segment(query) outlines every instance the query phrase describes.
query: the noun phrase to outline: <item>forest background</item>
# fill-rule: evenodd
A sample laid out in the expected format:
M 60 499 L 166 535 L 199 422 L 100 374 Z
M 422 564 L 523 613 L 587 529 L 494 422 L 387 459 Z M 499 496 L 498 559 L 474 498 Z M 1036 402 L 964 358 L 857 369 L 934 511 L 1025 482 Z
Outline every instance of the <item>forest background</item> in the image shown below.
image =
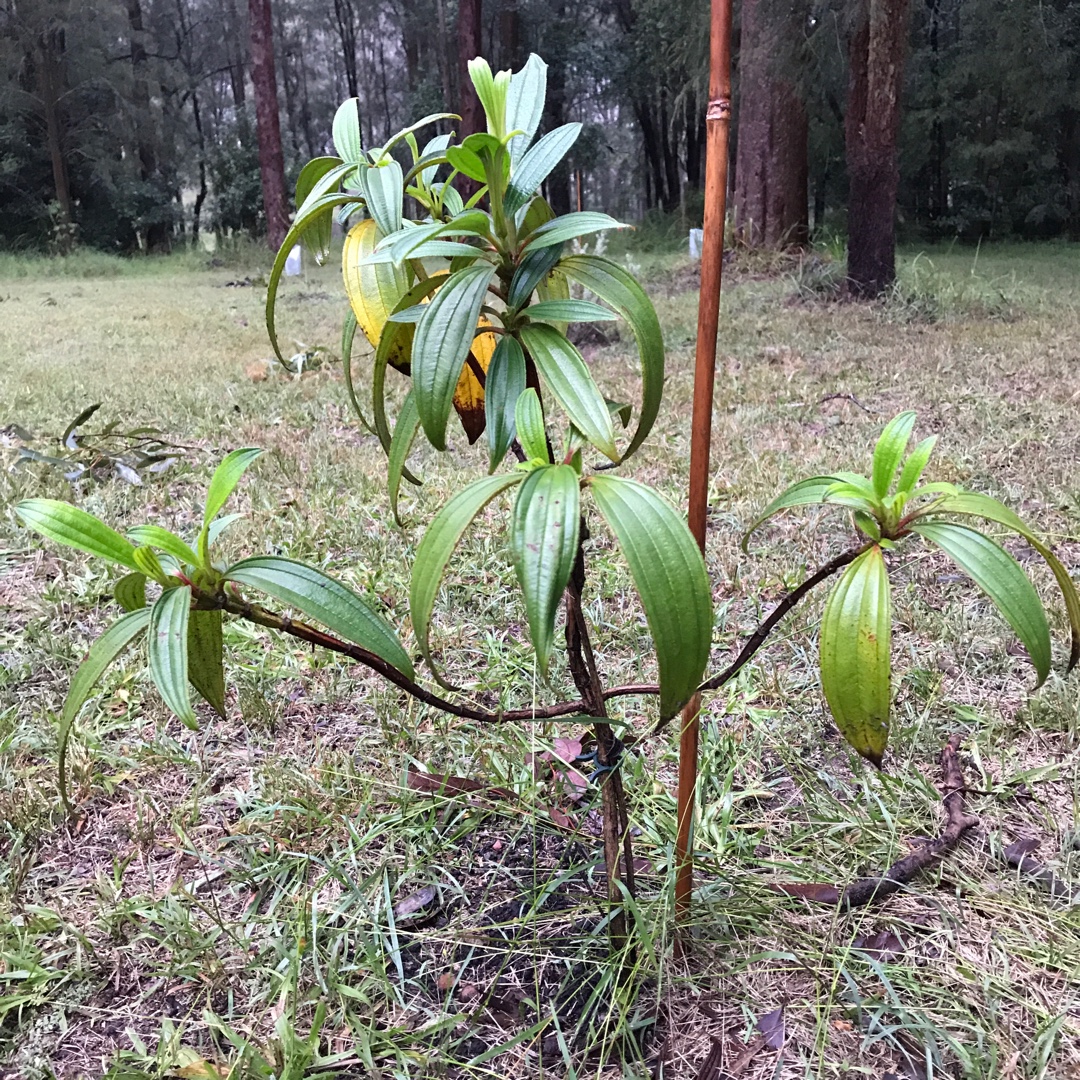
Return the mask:
M 208 233 L 283 236 L 298 167 L 330 146 L 330 122 L 341 99 L 358 97 L 365 144 L 374 146 L 419 115 L 449 109 L 463 113 L 463 127 L 475 126 L 463 64 L 478 53 L 515 70 L 533 50 L 550 64 L 546 130 L 576 119 L 585 126 L 568 162 L 547 181 L 545 194 L 557 213 L 596 206 L 647 224 L 638 240 L 681 238 L 701 220 L 708 32 L 705 0 L 262 0 L 0 0 L 0 248 L 65 251 L 77 244 L 113 252 L 164 251 Z M 898 133 L 897 223 L 903 239 L 1080 238 L 1080 3 L 1062 0 L 742 0 L 736 10 L 732 194 L 735 224 L 746 241 L 774 246 L 845 233 L 853 162 L 845 152 L 845 120 L 858 89 L 860 37 L 870 36 L 869 60 L 904 71 Z M 280 165 L 269 132 L 272 112 L 280 117 Z

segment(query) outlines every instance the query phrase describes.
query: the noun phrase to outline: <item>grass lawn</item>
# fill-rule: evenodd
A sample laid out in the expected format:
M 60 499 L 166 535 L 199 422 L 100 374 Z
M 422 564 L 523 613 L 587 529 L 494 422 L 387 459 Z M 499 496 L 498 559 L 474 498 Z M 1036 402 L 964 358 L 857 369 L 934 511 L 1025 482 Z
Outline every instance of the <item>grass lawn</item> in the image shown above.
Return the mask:
M 56 719 L 76 663 L 117 610 L 103 563 L 40 542 L 16 524 L 11 502 L 34 495 L 73 499 L 121 529 L 149 520 L 191 536 L 212 467 L 229 448 L 266 447 L 230 506 L 247 514 L 222 540 L 229 556 L 275 552 L 318 563 L 382 602 L 392 623 L 406 627 L 408 568 L 424 522 L 487 457 L 459 439 L 443 457 L 416 445 L 425 486 L 406 489 L 404 530 L 389 516 L 382 449 L 352 419 L 338 365 L 328 362 L 295 379 L 251 364 L 269 357 L 256 265 L 209 268 L 188 257 L 155 263 L 0 261 L 0 1077 L 459 1077 L 1034 1078 L 1080 1076 L 1080 678 L 1064 679 L 1065 613 L 1052 607 L 1056 672 L 1032 698 L 1032 670 L 987 601 L 926 548 L 894 572 L 894 720 L 886 771 L 877 775 L 847 750 L 826 716 L 815 672 L 820 596 L 797 609 L 749 668 L 704 707 L 693 954 L 672 958 L 671 902 L 676 737 L 656 740 L 624 766 L 642 888 L 632 916 L 640 943 L 624 982 L 606 955 L 597 789 L 569 805 L 527 755 L 549 747 L 567 725 L 481 727 L 435 714 L 347 663 L 237 621 L 227 623 L 228 720 L 204 712 L 198 733 L 170 719 L 135 656 L 109 675 L 78 723 L 68 766 L 77 817 L 59 809 Z M 850 524 L 840 512 L 782 516 L 742 555 L 740 532 L 781 486 L 815 472 L 865 468 L 880 426 L 904 407 L 918 410 L 917 435 L 941 435 L 928 475 L 1001 497 L 1044 531 L 1072 573 L 1080 577 L 1080 246 L 907 252 L 896 297 L 872 309 L 829 301 L 830 266 L 732 266 L 725 288 L 715 415 L 708 561 L 718 613 L 710 671 L 718 670 L 784 591 L 849 543 Z M 493 508 L 455 556 L 438 602 L 433 647 L 450 680 L 490 707 L 576 697 L 559 649 L 546 687 L 535 670 L 504 537 L 505 513 Z M 677 257 L 637 255 L 668 340 L 668 396 L 653 435 L 625 471 L 684 501 L 696 307 L 695 268 Z M 844 883 L 883 868 L 942 827 L 938 750 L 952 733 L 960 735 L 975 827 L 942 865 L 884 903 L 847 914 L 776 893 L 770 882 Z M 101 401 L 89 428 L 153 426 L 180 449 L 174 466 L 136 487 L 107 475 L 73 484 L 47 463 L 13 468 L 21 444 L 52 455 L 69 420 Z M 643 617 L 611 537 L 595 522 L 587 606 L 607 683 L 653 680 L 656 669 Z M 278 307 L 282 340 L 336 350 L 344 297 L 329 267 L 285 284 Z M 638 382 L 629 349 L 619 341 L 585 350 L 608 396 L 634 401 Z M 430 795 L 407 779 L 422 770 L 482 780 L 515 797 Z M 1052 892 L 1006 863 L 1004 847 L 1028 839 L 1058 883 Z M 651 702 L 624 698 L 616 713 L 642 731 L 651 721 Z M 1037 560 L 1026 563 L 1047 598 L 1053 584 Z

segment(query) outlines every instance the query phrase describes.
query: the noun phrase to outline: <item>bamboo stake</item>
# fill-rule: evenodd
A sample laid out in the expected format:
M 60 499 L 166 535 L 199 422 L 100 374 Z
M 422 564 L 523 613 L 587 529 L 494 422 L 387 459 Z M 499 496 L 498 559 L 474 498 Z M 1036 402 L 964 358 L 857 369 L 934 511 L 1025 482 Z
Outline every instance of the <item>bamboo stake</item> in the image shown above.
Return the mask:
M 731 46 L 732 0 L 711 0 L 709 101 L 706 116 L 706 160 L 705 201 L 691 437 L 689 496 L 689 526 L 703 553 L 705 549 L 708 480 L 726 205 L 729 133 L 731 109 Z M 697 775 L 700 695 L 695 695 L 683 710 L 680 742 L 676 852 L 675 918 L 677 927 L 684 927 L 689 914 L 693 881 L 693 860 L 690 842 Z M 677 934 L 676 949 L 684 953 L 687 942 Z

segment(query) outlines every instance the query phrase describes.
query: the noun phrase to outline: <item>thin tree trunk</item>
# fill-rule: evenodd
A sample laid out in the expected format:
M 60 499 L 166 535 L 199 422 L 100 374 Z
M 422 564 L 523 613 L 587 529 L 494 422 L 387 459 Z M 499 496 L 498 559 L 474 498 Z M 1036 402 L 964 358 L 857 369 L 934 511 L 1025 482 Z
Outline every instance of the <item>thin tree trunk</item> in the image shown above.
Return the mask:
M 51 27 L 42 32 L 38 41 L 37 88 L 45 121 L 52 172 L 55 200 L 59 208 L 58 228 L 57 233 L 62 249 L 66 251 L 70 248 L 72 238 L 70 228 L 73 221 L 73 211 L 67 164 L 64 150 L 63 127 L 59 104 L 62 90 L 62 74 L 58 54 L 63 51 L 63 33 Z
M 193 239 L 197 241 L 200 233 L 201 217 L 201 211 L 208 193 L 205 138 L 202 122 L 198 94 L 193 90 L 192 97 L 193 118 L 196 131 L 199 154 L 198 170 L 199 174 L 199 187 L 193 207 L 193 216 L 192 229 Z
M 241 17 L 236 8 L 235 0 L 228 0 L 226 9 L 228 18 L 229 39 L 226 44 L 226 52 L 228 61 L 230 85 L 234 105 L 242 124 L 245 114 L 246 98 L 245 65 L 243 53 L 243 44 L 244 37 Z
M 135 115 L 136 138 L 140 177 L 144 184 L 155 184 L 161 179 L 158 175 L 157 134 L 154 130 L 154 123 L 147 72 L 148 67 L 142 11 L 140 0 L 125 0 L 130 34 L 130 52 L 133 78 L 132 99 Z M 170 229 L 168 221 L 155 221 L 146 226 L 145 239 L 147 250 L 153 252 L 167 252 L 170 247 Z
M 854 295 L 868 298 L 878 296 L 895 281 L 895 210 L 899 179 L 897 140 L 901 111 L 901 95 L 909 0 L 863 0 L 856 29 L 850 41 L 850 66 L 845 136 L 849 183 L 848 224 L 849 229 L 848 276 L 849 289 Z
M 288 215 L 285 191 L 284 167 L 277 94 L 272 25 L 271 0 L 249 0 L 252 78 L 255 96 L 261 179 L 269 245 L 273 251 L 279 248 L 288 230 Z

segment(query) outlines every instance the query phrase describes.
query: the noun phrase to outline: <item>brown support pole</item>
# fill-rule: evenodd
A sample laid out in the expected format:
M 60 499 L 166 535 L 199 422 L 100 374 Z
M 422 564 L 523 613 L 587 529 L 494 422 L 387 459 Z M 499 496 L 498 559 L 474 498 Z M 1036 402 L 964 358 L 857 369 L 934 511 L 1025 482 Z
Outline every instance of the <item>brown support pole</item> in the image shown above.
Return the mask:
M 706 116 L 707 133 L 705 198 L 691 439 L 689 495 L 689 526 L 703 553 L 705 548 L 709 464 L 727 190 L 728 144 L 731 109 L 731 44 L 732 0 L 712 0 L 711 10 L 709 99 Z M 697 776 L 700 695 L 695 695 L 684 709 L 680 742 L 676 852 L 675 916 L 677 929 L 683 927 L 689 914 L 693 881 L 693 863 L 690 843 Z M 677 934 L 676 950 L 686 952 L 686 940 Z

